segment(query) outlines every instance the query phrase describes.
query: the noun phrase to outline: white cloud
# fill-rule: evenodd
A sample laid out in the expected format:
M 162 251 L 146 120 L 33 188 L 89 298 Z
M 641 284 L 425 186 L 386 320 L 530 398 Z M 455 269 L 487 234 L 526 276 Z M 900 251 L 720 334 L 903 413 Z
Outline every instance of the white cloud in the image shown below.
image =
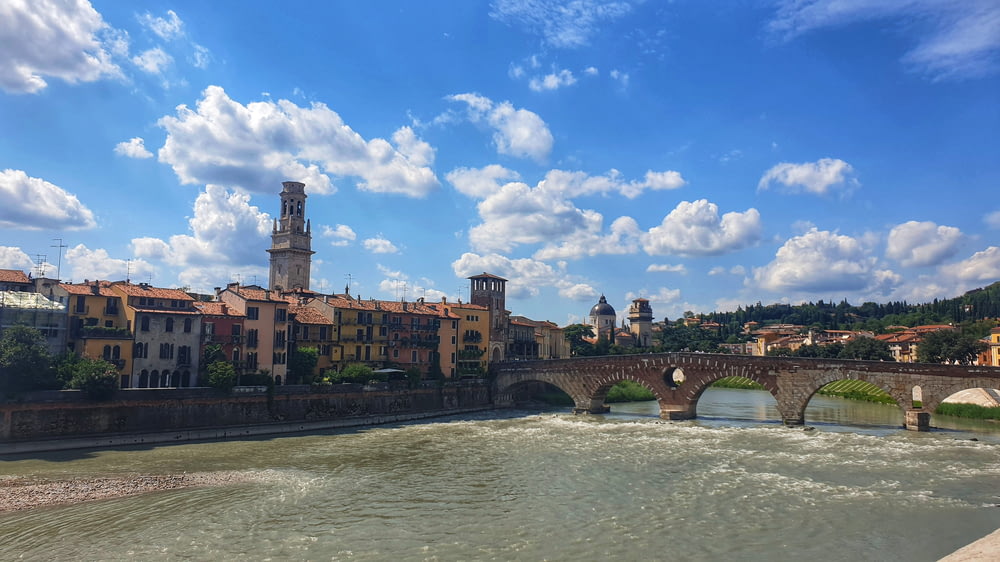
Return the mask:
M 609 255 L 623 255 L 637 253 L 642 232 L 635 220 L 630 217 L 620 217 L 612 222 L 609 234 L 603 234 L 603 216 L 594 210 L 583 211 L 584 227 L 564 237 L 560 244 L 549 244 L 536 252 L 533 257 L 540 260 L 551 259 L 576 259 L 586 256 Z
M 201 45 L 195 44 L 193 45 L 194 51 L 190 59 L 191 64 L 197 68 L 202 69 L 207 68 L 212 58 L 209 50 Z
M 805 234 L 791 238 L 778 250 L 773 261 L 762 267 L 754 268 L 752 280 L 760 288 L 787 296 L 791 293 L 809 293 L 871 291 L 893 286 L 899 283 L 900 277 L 890 271 L 876 269 L 877 261 L 871 254 L 871 248 L 862 240 L 830 232 L 813 229 Z
M 619 83 L 622 88 L 627 88 L 629 83 L 630 77 L 628 73 L 623 72 L 616 69 L 613 69 L 609 74 L 611 78 Z
M 494 130 L 493 139 L 498 153 L 516 157 L 528 157 L 540 162 L 546 158 L 551 151 L 554 139 L 546 124 L 537 114 L 525 109 L 516 109 L 509 101 L 496 104 L 491 100 L 476 94 L 467 93 L 448 96 L 449 100 L 467 103 L 467 118 L 474 123 L 484 123 Z
M 968 284 L 988 284 L 1000 279 L 1000 247 L 991 246 L 984 250 L 976 253 L 968 259 L 942 267 L 942 273 L 949 273 L 962 282 Z M 966 285 L 966 289 L 971 288 Z
M 192 234 L 173 235 L 168 241 L 152 238 L 137 238 L 132 240 L 132 249 L 137 257 L 162 260 L 173 266 L 181 267 L 222 265 L 229 268 L 233 265 L 245 265 L 260 262 L 260 249 L 268 247 L 267 238 L 272 228 L 272 222 L 268 215 L 249 203 L 250 195 L 242 192 L 230 192 L 218 185 L 208 185 L 195 201 L 193 217 L 188 220 Z
M 1000 210 L 987 214 L 983 219 L 984 223 L 991 229 L 1000 229 Z
M 503 182 L 521 179 L 516 171 L 507 169 L 502 166 L 494 164 L 480 169 L 468 168 L 458 168 L 446 174 L 446 179 L 460 192 L 471 197 L 484 199 L 500 190 Z
M 893 228 L 889 233 L 886 253 L 886 257 L 897 261 L 904 266 L 934 266 L 953 256 L 957 252 L 964 237 L 958 228 L 947 226 L 939 226 L 932 222 L 909 221 Z
M 28 176 L 24 171 L 7 169 L 0 172 L 0 209 L 4 210 L 0 218 L 0 227 L 33 230 L 51 229 L 56 230 L 77 230 L 93 228 L 96 224 L 92 211 L 82 204 L 76 196 L 45 180 Z
M 47 87 L 46 76 L 58 78 L 70 83 L 95 81 L 108 76 L 120 76 L 120 70 L 112 61 L 112 49 L 121 49 L 121 44 L 105 44 L 101 37 L 111 37 L 111 43 L 123 39 L 123 34 L 112 32 L 101 16 L 87 1 L 65 2 L 46 2 L 26 0 L 8 0 L 0 3 L 0 43 L 3 47 L 3 54 L 0 58 L 0 88 L 11 93 L 35 93 Z
M 367 141 L 345 124 L 337 113 L 319 102 L 303 108 L 287 100 L 254 102 L 244 105 L 229 98 L 221 87 L 209 86 L 193 110 L 184 105 L 178 106 L 176 116 L 165 116 L 158 121 L 168 134 L 164 145 L 159 151 L 159 160 L 171 166 L 184 184 L 214 184 L 241 188 L 248 191 L 272 194 L 281 182 L 290 179 L 305 182 L 308 191 L 315 193 L 333 193 L 332 177 L 358 177 L 357 187 L 362 190 L 422 197 L 438 187 L 438 180 L 428 165 L 433 157 L 433 150 L 404 127 L 393 135 L 394 140 L 402 145 L 395 148 L 386 140 L 378 138 Z
M 774 183 L 780 184 L 785 192 L 794 193 L 802 191 L 819 195 L 824 195 L 836 188 L 842 189 L 847 194 L 861 184 L 853 177 L 853 169 L 847 162 L 837 159 L 823 158 L 814 163 L 793 164 L 789 163 L 780 163 L 768 170 L 759 181 L 758 190 L 766 190 Z
M 562 262 L 557 269 L 543 262 L 532 259 L 512 259 L 495 253 L 484 255 L 466 253 L 452 263 L 453 270 L 457 276 L 465 278 L 487 271 L 507 279 L 507 296 L 514 299 L 537 296 L 542 288 L 550 287 L 556 288 L 560 297 L 580 302 L 589 301 L 598 297 L 599 292 L 590 285 L 568 274 Z
M 686 274 L 687 272 L 686 267 L 682 264 L 650 264 L 645 271 L 650 272 L 655 272 L 678 273 Z M 714 273 L 710 272 L 708 273 L 711 275 Z
M 322 236 L 335 239 L 331 243 L 332 246 L 347 246 L 358 237 L 356 234 L 348 225 L 338 224 L 334 227 L 324 226 L 322 229 Z
M 659 226 L 651 228 L 642 238 L 643 249 L 650 255 L 675 255 L 686 256 L 717 255 L 734 251 L 756 244 L 761 237 L 760 213 L 754 207 L 742 212 L 732 212 L 719 216 L 717 205 L 703 199 L 692 202 L 682 201 L 665 217 Z
M 70 271 L 68 280 L 78 282 L 86 280 L 125 280 L 130 274 L 132 279 L 139 279 L 150 276 L 154 271 L 152 265 L 141 259 L 125 260 L 127 259 L 112 258 L 105 249 L 91 249 L 82 243 L 78 245 L 67 249 L 64 260 L 64 267 L 68 267 Z
M 387 254 L 398 253 L 399 249 L 392 242 L 380 235 L 376 237 L 364 240 L 362 244 L 364 248 L 374 254 Z
M 0 268 L 7 269 L 18 269 L 23 271 L 27 271 L 34 267 L 34 263 L 32 259 L 18 247 L 4 246 L 0 246 Z
M 913 48 L 903 56 L 903 63 L 936 79 L 963 79 L 991 74 L 997 70 L 997 56 L 1000 51 L 1000 5 L 994 0 L 968 0 L 961 2 L 934 0 L 911 0 L 895 2 L 877 2 L 830 0 L 782 0 L 775 18 L 767 25 L 770 31 L 790 40 L 802 34 L 823 28 L 840 27 L 871 21 L 893 20 L 905 23 L 912 32 Z M 887 29 L 895 26 L 881 26 Z
M 161 74 L 165 68 L 172 64 L 173 58 L 160 48 L 156 47 L 145 51 L 133 57 L 132 62 L 143 71 L 150 74 Z
M 539 92 L 555 90 L 565 86 L 569 86 L 575 84 L 577 80 L 569 70 L 564 69 L 539 77 L 535 77 L 529 80 L 529 88 L 534 91 Z
M 140 16 L 137 16 L 138 21 L 145 27 L 152 31 L 162 39 L 169 40 L 183 35 L 183 23 L 174 11 L 168 10 L 164 18 L 154 16 L 148 12 Z
M 146 149 L 144 145 L 144 139 L 140 137 L 134 137 L 128 141 L 124 141 L 117 144 L 114 151 L 117 154 L 131 158 L 140 159 L 153 158 L 153 154 Z
M 595 67 L 591 66 L 586 68 L 585 68 L 583 72 L 587 75 L 590 76 L 598 76 L 599 74 L 599 70 Z
M 632 301 L 637 298 L 641 297 L 650 301 L 651 305 L 655 304 L 668 305 L 674 304 L 681 297 L 681 291 L 678 289 L 670 289 L 666 287 L 660 287 L 655 293 L 651 294 L 644 293 L 642 294 L 631 292 L 626 292 L 626 300 Z
M 491 7 L 490 16 L 497 20 L 524 28 L 528 32 L 541 36 L 546 43 L 556 48 L 575 48 L 587 45 L 591 36 L 597 33 L 602 25 L 618 19 L 630 12 L 631 8 L 630 3 L 621 1 L 577 0 L 571 2 L 561 2 L 553 0 L 496 0 Z

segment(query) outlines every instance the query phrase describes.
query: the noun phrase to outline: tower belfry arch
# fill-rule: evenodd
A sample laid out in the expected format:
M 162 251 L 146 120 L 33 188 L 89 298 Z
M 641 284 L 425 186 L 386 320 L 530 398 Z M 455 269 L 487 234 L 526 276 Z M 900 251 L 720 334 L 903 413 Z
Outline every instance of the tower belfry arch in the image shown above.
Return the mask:
M 289 291 L 297 289 L 309 290 L 311 257 L 315 252 L 311 250 L 311 223 L 306 217 L 305 205 L 306 201 L 305 184 L 300 182 L 286 181 L 280 194 L 281 208 L 280 217 L 273 220 L 272 245 L 267 251 L 270 255 L 269 289 L 280 291 Z

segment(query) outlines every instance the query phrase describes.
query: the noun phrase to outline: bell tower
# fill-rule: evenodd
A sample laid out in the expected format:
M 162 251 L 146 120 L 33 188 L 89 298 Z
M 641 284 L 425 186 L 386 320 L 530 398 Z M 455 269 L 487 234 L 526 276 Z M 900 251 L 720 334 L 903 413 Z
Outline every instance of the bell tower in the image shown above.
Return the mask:
M 297 289 L 309 290 L 311 255 L 315 253 L 311 249 L 311 224 L 305 217 L 305 184 L 298 182 L 286 181 L 280 194 L 281 206 L 280 218 L 274 220 L 272 235 L 272 246 L 267 251 L 270 255 L 269 289 L 279 291 L 291 291 Z

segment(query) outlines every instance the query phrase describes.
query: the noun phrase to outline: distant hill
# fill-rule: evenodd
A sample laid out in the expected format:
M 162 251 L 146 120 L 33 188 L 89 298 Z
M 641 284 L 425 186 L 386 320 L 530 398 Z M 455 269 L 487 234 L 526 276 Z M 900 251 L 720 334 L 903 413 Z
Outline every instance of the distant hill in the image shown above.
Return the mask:
M 797 305 L 776 304 L 764 305 L 758 303 L 740 308 L 733 312 L 702 314 L 701 318 L 705 321 L 716 322 L 722 326 L 723 337 L 740 334 L 745 323 L 753 321 L 763 325 L 779 323 L 803 325 L 823 329 L 858 330 L 869 330 L 878 333 L 890 331 L 892 326 L 911 326 L 931 324 L 950 324 L 961 325 L 970 329 L 978 335 L 984 330 L 988 331 L 1000 317 L 1000 281 L 985 287 L 970 291 L 959 297 L 941 300 L 937 299 L 929 303 L 915 304 L 899 301 L 882 304 L 866 302 L 857 307 L 844 300 L 836 304 L 821 301 Z

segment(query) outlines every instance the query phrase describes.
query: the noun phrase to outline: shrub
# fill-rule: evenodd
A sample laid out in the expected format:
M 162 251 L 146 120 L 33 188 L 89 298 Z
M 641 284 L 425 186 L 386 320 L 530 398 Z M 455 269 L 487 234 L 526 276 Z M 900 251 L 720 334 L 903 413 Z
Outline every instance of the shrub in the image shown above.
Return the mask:
M 100 359 L 81 358 L 72 368 L 73 375 L 70 381 L 70 387 L 81 390 L 94 400 L 107 400 L 113 396 L 118 387 L 118 373 L 112 364 Z
M 232 389 L 236 382 L 237 376 L 234 365 L 226 361 L 216 361 L 208 366 L 207 371 L 207 384 L 212 387 L 227 391 Z

